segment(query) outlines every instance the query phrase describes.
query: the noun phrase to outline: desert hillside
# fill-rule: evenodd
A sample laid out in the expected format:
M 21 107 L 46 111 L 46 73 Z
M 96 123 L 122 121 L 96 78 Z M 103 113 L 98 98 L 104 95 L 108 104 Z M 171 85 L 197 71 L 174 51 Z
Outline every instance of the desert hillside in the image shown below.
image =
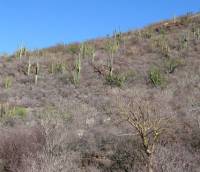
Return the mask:
M 124 33 L 116 31 L 109 37 L 96 39 L 84 42 L 65 45 L 61 44 L 40 50 L 29 51 L 26 47 L 21 47 L 12 56 L 0 58 L 0 171 L 5 172 L 147 172 L 200 172 L 200 166 L 200 28 L 200 14 L 188 15 L 151 25 L 143 29 Z

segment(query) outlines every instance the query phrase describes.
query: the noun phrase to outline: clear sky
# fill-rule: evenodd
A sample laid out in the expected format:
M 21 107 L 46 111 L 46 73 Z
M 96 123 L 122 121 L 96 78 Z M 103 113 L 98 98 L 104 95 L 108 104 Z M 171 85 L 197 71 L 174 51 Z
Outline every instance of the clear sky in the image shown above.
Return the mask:
M 60 43 L 66 43 L 87 40 L 87 39 L 105 36 L 112 33 L 114 29 L 120 28 L 121 31 L 126 31 L 142 27 L 151 23 L 181 15 L 190 12 L 196 12 L 200 11 L 200 0 L 0 0 L 0 52 L 13 52 L 22 42 L 30 49 L 46 47 Z

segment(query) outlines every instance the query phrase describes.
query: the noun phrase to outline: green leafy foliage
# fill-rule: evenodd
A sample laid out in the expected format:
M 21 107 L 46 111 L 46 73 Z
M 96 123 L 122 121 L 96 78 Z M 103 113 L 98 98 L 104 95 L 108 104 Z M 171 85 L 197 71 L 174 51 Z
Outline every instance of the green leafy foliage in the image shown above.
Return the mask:
M 67 52 L 73 55 L 78 54 L 80 49 L 80 45 L 78 44 L 70 44 L 72 45 L 68 45 L 67 50 Z
M 106 76 L 106 84 L 113 86 L 122 87 L 124 84 L 126 80 L 126 77 L 124 75 L 114 74 L 112 75 L 110 75 Z
M 169 58 L 171 59 L 167 59 L 165 60 L 165 64 L 166 72 L 169 73 L 174 73 L 177 67 L 178 67 L 183 63 L 179 60 L 177 59 L 173 59 Z
M 67 68 L 65 63 L 63 62 L 56 62 L 54 63 L 53 61 L 49 67 L 49 73 L 53 74 L 58 73 L 64 73 L 65 70 L 66 72 L 66 68 Z
M 12 85 L 12 78 L 10 77 L 6 77 L 4 80 L 4 88 L 7 89 L 11 87 Z
M 12 111 L 12 114 L 13 116 L 24 117 L 27 115 L 27 109 L 26 108 L 17 106 L 18 107 L 14 107 Z
M 26 117 L 26 116 L 28 112 L 26 108 L 25 107 L 17 106 L 13 106 L 7 103 L 3 103 L 5 104 L 0 104 L 0 117 L 1 121 L 4 120 L 8 119 L 9 118 L 22 118 Z
M 149 72 L 149 78 L 153 85 L 156 86 L 162 86 L 164 83 L 164 77 L 161 73 L 160 69 L 159 69 L 156 67 L 152 67 Z

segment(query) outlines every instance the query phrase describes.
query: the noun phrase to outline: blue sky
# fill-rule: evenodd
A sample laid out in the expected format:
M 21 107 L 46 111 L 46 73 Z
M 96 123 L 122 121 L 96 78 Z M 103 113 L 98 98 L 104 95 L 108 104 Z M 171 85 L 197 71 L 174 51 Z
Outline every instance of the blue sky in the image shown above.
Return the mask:
M 200 0 L 0 0 L 0 52 L 13 52 L 23 42 L 28 48 L 32 49 L 46 47 L 60 43 L 66 43 L 86 40 L 88 39 L 105 36 L 112 33 L 114 29 L 120 28 L 121 31 L 126 31 L 142 27 L 151 23 L 181 15 L 190 12 L 196 12 L 200 11 Z

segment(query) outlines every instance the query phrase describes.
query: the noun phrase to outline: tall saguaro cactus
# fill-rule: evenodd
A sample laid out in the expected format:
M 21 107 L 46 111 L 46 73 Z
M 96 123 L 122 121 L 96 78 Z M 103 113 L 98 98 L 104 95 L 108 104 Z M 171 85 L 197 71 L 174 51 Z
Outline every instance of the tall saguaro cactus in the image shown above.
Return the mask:
M 29 56 L 28 64 L 27 75 L 29 76 L 30 75 L 31 67 L 31 61 Z
M 80 81 L 81 67 L 81 56 L 79 53 L 77 60 L 76 58 L 75 67 L 75 80 L 74 78 L 75 84 L 78 84 Z
M 91 58 L 91 61 L 93 64 L 95 59 L 96 53 L 95 47 L 90 45 L 86 45 L 85 50 L 86 48 L 85 52 L 88 57 Z
M 82 64 L 82 60 L 85 56 L 85 46 L 83 43 L 80 48 L 80 49 L 77 59 L 75 61 L 75 68 L 73 76 L 73 81 L 75 85 L 78 85 L 80 82 L 81 74 Z
M 24 55 L 25 57 L 27 53 L 27 48 L 24 46 L 22 44 L 16 53 L 16 57 L 19 58 L 20 61 Z
M 114 56 L 117 52 L 119 48 L 119 43 L 118 39 L 117 34 L 118 33 L 114 32 L 113 37 L 110 39 L 108 41 L 106 45 L 106 49 L 108 53 L 108 59 L 107 63 L 109 70 L 109 74 L 111 78 L 113 74 L 113 72 Z

